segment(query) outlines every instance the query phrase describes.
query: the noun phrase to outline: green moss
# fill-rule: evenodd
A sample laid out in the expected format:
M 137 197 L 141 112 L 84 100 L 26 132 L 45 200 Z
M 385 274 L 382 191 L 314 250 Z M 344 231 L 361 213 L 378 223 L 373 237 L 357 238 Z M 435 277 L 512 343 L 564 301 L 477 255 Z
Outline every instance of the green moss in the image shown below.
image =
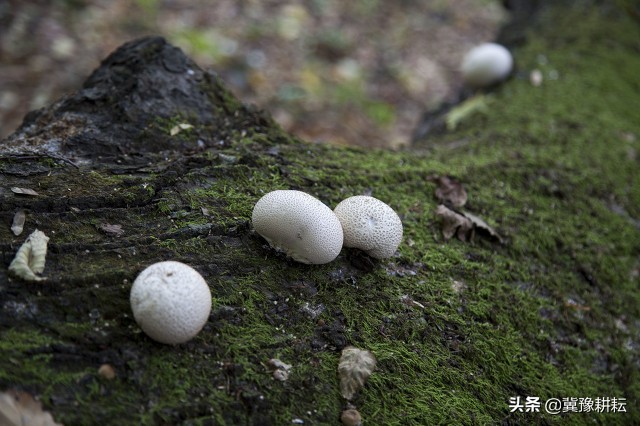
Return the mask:
M 470 116 L 454 131 L 431 139 L 407 153 L 302 144 L 275 127 L 252 125 L 232 133 L 230 144 L 221 151 L 190 154 L 189 165 L 167 184 L 161 172 L 138 179 L 95 172 L 66 183 L 75 196 L 93 193 L 96 200 L 121 200 L 122 209 L 109 210 L 108 222 L 122 224 L 126 233 L 119 238 L 98 230 L 105 217 L 98 212 L 41 214 L 38 226 L 57 231 L 47 271 L 55 286 L 28 290 L 47 317 L 65 318 L 55 327 L 42 327 L 19 317 L 16 330 L 2 330 L 0 384 L 29 387 L 51 405 L 57 420 L 74 425 L 90 417 L 104 424 L 288 424 L 297 417 L 310 424 L 335 424 L 345 403 L 340 395 L 336 370 L 341 347 L 350 344 L 373 351 L 379 367 L 354 402 L 368 424 L 482 424 L 493 423 L 640 424 L 635 408 L 640 396 L 637 347 L 640 296 L 636 287 L 640 238 L 635 220 L 640 216 L 640 179 L 633 153 L 640 150 L 640 124 L 635 117 L 640 59 L 633 53 L 639 33 L 637 25 L 616 8 L 604 7 L 545 12 L 558 23 L 532 35 L 530 43 L 514 52 L 521 70 L 541 68 L 546 78 L 539 88 L 517 75 L 496 92 L 487 114 Z M 299 265 L 274 252 L 249 226 L 253 205 L 264 193 L 276 189 L 299 189 L 311 193 L 331 207 L 350 195 L 368 193 L 389 203 L 402 217 L 406 237 L 396 257 L 362 266 L 356 250 L 345 250 L 336 262 L 317 266 Z M 140 332 L 128 310 L 128 286 L 144 265 L 169 258 L 187 261 L 204 275 L 216 299 L 210 320 L 195 340 L 175 348 L 155 344 Z M 433 212 L 437 206 L 429 176 L 448 174 L 461 179 L 470 197 L 465 209 L 484 218 L 501 233 L 507 243 L 444 241 Z M 626 397 L 628 413 L 570 413 L 560 416 L 538 413 L 509 413 L 508 400 L 514 397 Z M 42 349 L 33 359 L 25 355 L 56 344 L 84 347 L 93 361 L 74 364 Z M 215 80 L 208 89 L 223 110 L 245 112 L 227 91 L 218 92 Z M 288 381 L 275 381 L 266 363 L 272 357 L 293 365 Z M 113 382 L 100 379 L 95 371 L 102 362 L 113 363 L 119 376 Z M 88 252 L 65 253 L 72 241 L 81 241 Z M 62 188 L 53 177 L 38 177 L 46 189 Z M 66 275 L 83 276 L 81 282 L 65 282 Z M 98 308 L 98 320 L 88 314 Z M 90 260 L 78 266 L 79 256 Z

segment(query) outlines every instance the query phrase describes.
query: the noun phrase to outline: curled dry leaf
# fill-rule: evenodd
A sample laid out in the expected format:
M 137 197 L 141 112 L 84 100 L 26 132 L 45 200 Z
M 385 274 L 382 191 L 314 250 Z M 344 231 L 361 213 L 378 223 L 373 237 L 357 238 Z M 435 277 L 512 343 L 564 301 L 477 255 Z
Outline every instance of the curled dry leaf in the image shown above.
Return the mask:
M 36 229 L 33 233 L 29 235 L 16 254 L 13 260 L 9 266 L 9 271 L 17 277 L 27 281 L 42 281 L 47 279 L 36 274 L 41 274 L 44 270 L 46 258 L 48 238 L 43 232 Z
M 14 215 L 12 224 L 11 229 L 15 236 L 19 236 L 23 231 L 24 226 L 26 219 L 26 214 L 24 210 L 23 209 L 19 209 Z
M 476 235 L 484 236 L 500 243 L 504 242 L 501 236 L 482 219 L 468 212 L 458 212 L 450 209 L 443 205 L 438 205 L 436 212 L 436 216 L 441 220 L 443 236 L 447 240 L 455 235 L 459 240 L 463 241 L 474 240 Z
M 443 205 L 438 205 L 436 212 L 436 216 L 442 221 L 442 232 L 445 240 L 448 240 L 455 235 L 462 241 L 466 241 L 468 235 L 472 228 L 472 224 L 470 220 L 464 216 L 450 209 Z
M 467 200 L 467 194 L 462 184 L 454 178 L 449 176 L 435 176 L 428 179 L 438 184 L 434 194 L 441 203 L 455 207 L 460 207 L 464 206 Z
M 11 190 L 13 193 L 18 194 L 34 196 L 38 196 L 39 194 L 34 190 L 28 188 L 12 187 Z
M 463 212 L 466 218 L 467 218 L 471 221 L 473 225 L 473 229 L 472 240 L 476 232 L 481 235 L 492 240 L 497 241 L 502 244 L 504 242 L 501 236 L 491 227 L 482 219 L 472 214 L 467 212 Z
M 352 399 L 355 394 L 365 383 L 367 379 L 372 373 L 376 365 L 376 357 L 369 351 L 363 350 L 350 346 L 343 349 L 338 368 L 338 372 L 340 380 L 340 387 L 342 396 L 348 400 Z
M 7 426 L 22 426 L 26 425 L 33 426 L 63 426 L 59 423 L 56 423 L 50 413 L 42 410 L 41 403 L 33 398 L 29 393 L 12 390 L 4 392 L 0 393 L 0 425 Z

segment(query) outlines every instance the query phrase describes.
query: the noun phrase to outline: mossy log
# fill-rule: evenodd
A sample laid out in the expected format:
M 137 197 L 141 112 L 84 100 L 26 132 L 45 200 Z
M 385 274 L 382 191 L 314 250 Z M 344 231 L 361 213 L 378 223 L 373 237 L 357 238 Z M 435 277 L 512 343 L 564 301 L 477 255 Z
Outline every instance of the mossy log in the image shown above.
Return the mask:
M 37 395 L 58 421 L 69 425 L 206 424 L 337 424 L 344 405 L 336 372 L 341 350 L 348 345 L 370 350 L 378 360 L 376 370 L 352 401 L 369 425 L 553 423 L 640 424 L 640 119 L 640 28 L 629 3 L 590 2 L 591 7 L 558 7 L 540 11 L 541 24 L 514 53 L 519 68 L 514 77 L 492 94 L 489 111 L 468 117 L 453 131 L 433 136 L 400 153 L 305 143 L 283 132 L 266 113 L 249 108 L 234 98 L 214 73 L 204 71 L 161 38 L 147 38 L 126 44 L 105 60 L 80 89 L 47 108 L 29 114 L 20 129 L 0 144 L 0 390 L 16 387 Z M 252 206 L 263 194 L 276 188 L 307 191 L 332 207 L 347 196 L 368 193 L 388 203 L 402 216 L 405 239 L 394 257 L 379 261 L 347 249 L 332 263 L 314 266 L 297 263 L 272 250 L 250 225 Z M 132 319 L 128 291 L 137 274 L 150 263 L 174 259 L 191 265 L 205 277 L 215 300 L 209 322 L 194 340 L 178 346 L 161 345 L 147 338 Z M 437 220 L 432 175 L 457 177 L 469 193 L 465 210 L 483 218 L 502 236 L 504 242 L 444 240 Z M 37 228 L 50 237 L 43 282 L 25 282 L 9 275 L 7 268 L 24 238 Z M 627 412 L 604 411 L 548 413 L 543 403 L 552 398 L 576 398 L 576 410 L 584 411 L 587 399 L 615 398 Z M 514 411 L 509 398 L 539 397 L 540 412 Z M 267 362 L 274 357 L 292 366 L 286 381 L 275 380 Z M 17 210 L 26 210 L 25 232 L 16 238 L 10 227 Z M 528 72 L 538 68 L 544 77 L 540 86 L 531 85 Z M 116 378 L 97 372 L 104 363 L 112 366 Z M 12 187 L 33 189 L 38 195 L 14 194 Z

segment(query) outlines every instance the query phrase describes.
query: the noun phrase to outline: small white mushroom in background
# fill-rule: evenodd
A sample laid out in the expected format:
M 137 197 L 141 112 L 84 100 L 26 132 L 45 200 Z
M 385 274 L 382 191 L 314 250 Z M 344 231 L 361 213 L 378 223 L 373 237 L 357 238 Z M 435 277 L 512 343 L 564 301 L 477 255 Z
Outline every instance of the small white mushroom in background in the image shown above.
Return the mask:
M 543 77 L 542 71 L 539 70 L 539 69 L 535 69 L 531 71 L 529 76 L 530 82 L 534 87 L 539 87 L 542 83 L 544 78 Z
M 338 219 L 331 209 L 316 198 L 304 192 L 293 190 L 276 190 L 266 194 L 255 204 L 252 215 L 252 222 L 255 229 L 272 247 L 285 253 L 296 261 L 308 264 L 323 264 L 334 260 L 340 252 L 343 244 L 343 233 L 341 225 Z
M 353 196 L 344 200 L 337 205 L 334 212 L 342 225 L 344 236 L 344 246 L 359 248 L 372 257 L 379 259 L 391 257 L 395 252 L 402 240 L 403 228 L 400 218 L 392 208 L 383 202 L 371 196 Z
M 513 64 L 513 58 L 511 54 L 504 46 L 494 43 L 485 43 L 471 49 L 463 58 L 461 69 L 463 79 L 466 85 L 475 88 L 486 87 L 506 79 L 512 70 Z
M 164 261 L 153 264 L 141 272 L 135 280 L 131 288 L 130 299 L 131 306 L 135 320 L 149 337 L 161 343 L 170 344 L 177 344 L 186 342 L 198 334 L 208 319 L 211 309 L 211 293 L 205 280 L 196 270 L 185 264 L 174 261 Z
M 47 250 L 47 246 L 49 239 L 43 232 L 36 229 L 29 235 L 16 254 L 8 269 L 15 276 L 24 280 L 33 282 L 46 280 L 46 278 L 36 275 L 44 272 Z

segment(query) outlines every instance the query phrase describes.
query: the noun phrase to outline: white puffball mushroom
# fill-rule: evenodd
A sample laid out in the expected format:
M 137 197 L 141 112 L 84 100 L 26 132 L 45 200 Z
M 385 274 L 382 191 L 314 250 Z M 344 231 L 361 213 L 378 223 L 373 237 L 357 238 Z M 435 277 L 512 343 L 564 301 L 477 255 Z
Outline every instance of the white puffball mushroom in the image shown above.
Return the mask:
M 400 218 L 392 208 L 383 202 L 371 196 L 353 196 L 344 200 L 337 205 L 334 212 L 342 224 L 345 246 L 359 248 L 372 257 L 379 259 L 391 257 L 395 252 L 402 240 L 403 228 Z
M 252 222 L 255 229 L 274 248 L 284 252 L 296 261 L 308 264 L 323 264 L 334 260 L 340 252 L 343 244 L 343 233 L 341 224 L 332 210 L 316 198 L 304 192 L 293 190 L 275 190 L 264 195 L 255 205 L 252 214 Z
M 168 344 L 177 344 L 186 342 L 198 334 L 208 319 L 211 309 L 211 292 L 204 278 L 192 267 L 177 261 L 163 261 L 151 265 L 141 272 L 135 280 L 131 288 L 130 299 L 131 306 L 135 320 L 147 335 L 158 342 Z
M 469 86 L 477 88 L 489 86 L 507 78 L 511 72 L 513 65 L 513 59 L 511 54 L 504 46 L 494 43 L 485 43 L 471 49 L 463 58 L 461 69 L 464 82 Z

